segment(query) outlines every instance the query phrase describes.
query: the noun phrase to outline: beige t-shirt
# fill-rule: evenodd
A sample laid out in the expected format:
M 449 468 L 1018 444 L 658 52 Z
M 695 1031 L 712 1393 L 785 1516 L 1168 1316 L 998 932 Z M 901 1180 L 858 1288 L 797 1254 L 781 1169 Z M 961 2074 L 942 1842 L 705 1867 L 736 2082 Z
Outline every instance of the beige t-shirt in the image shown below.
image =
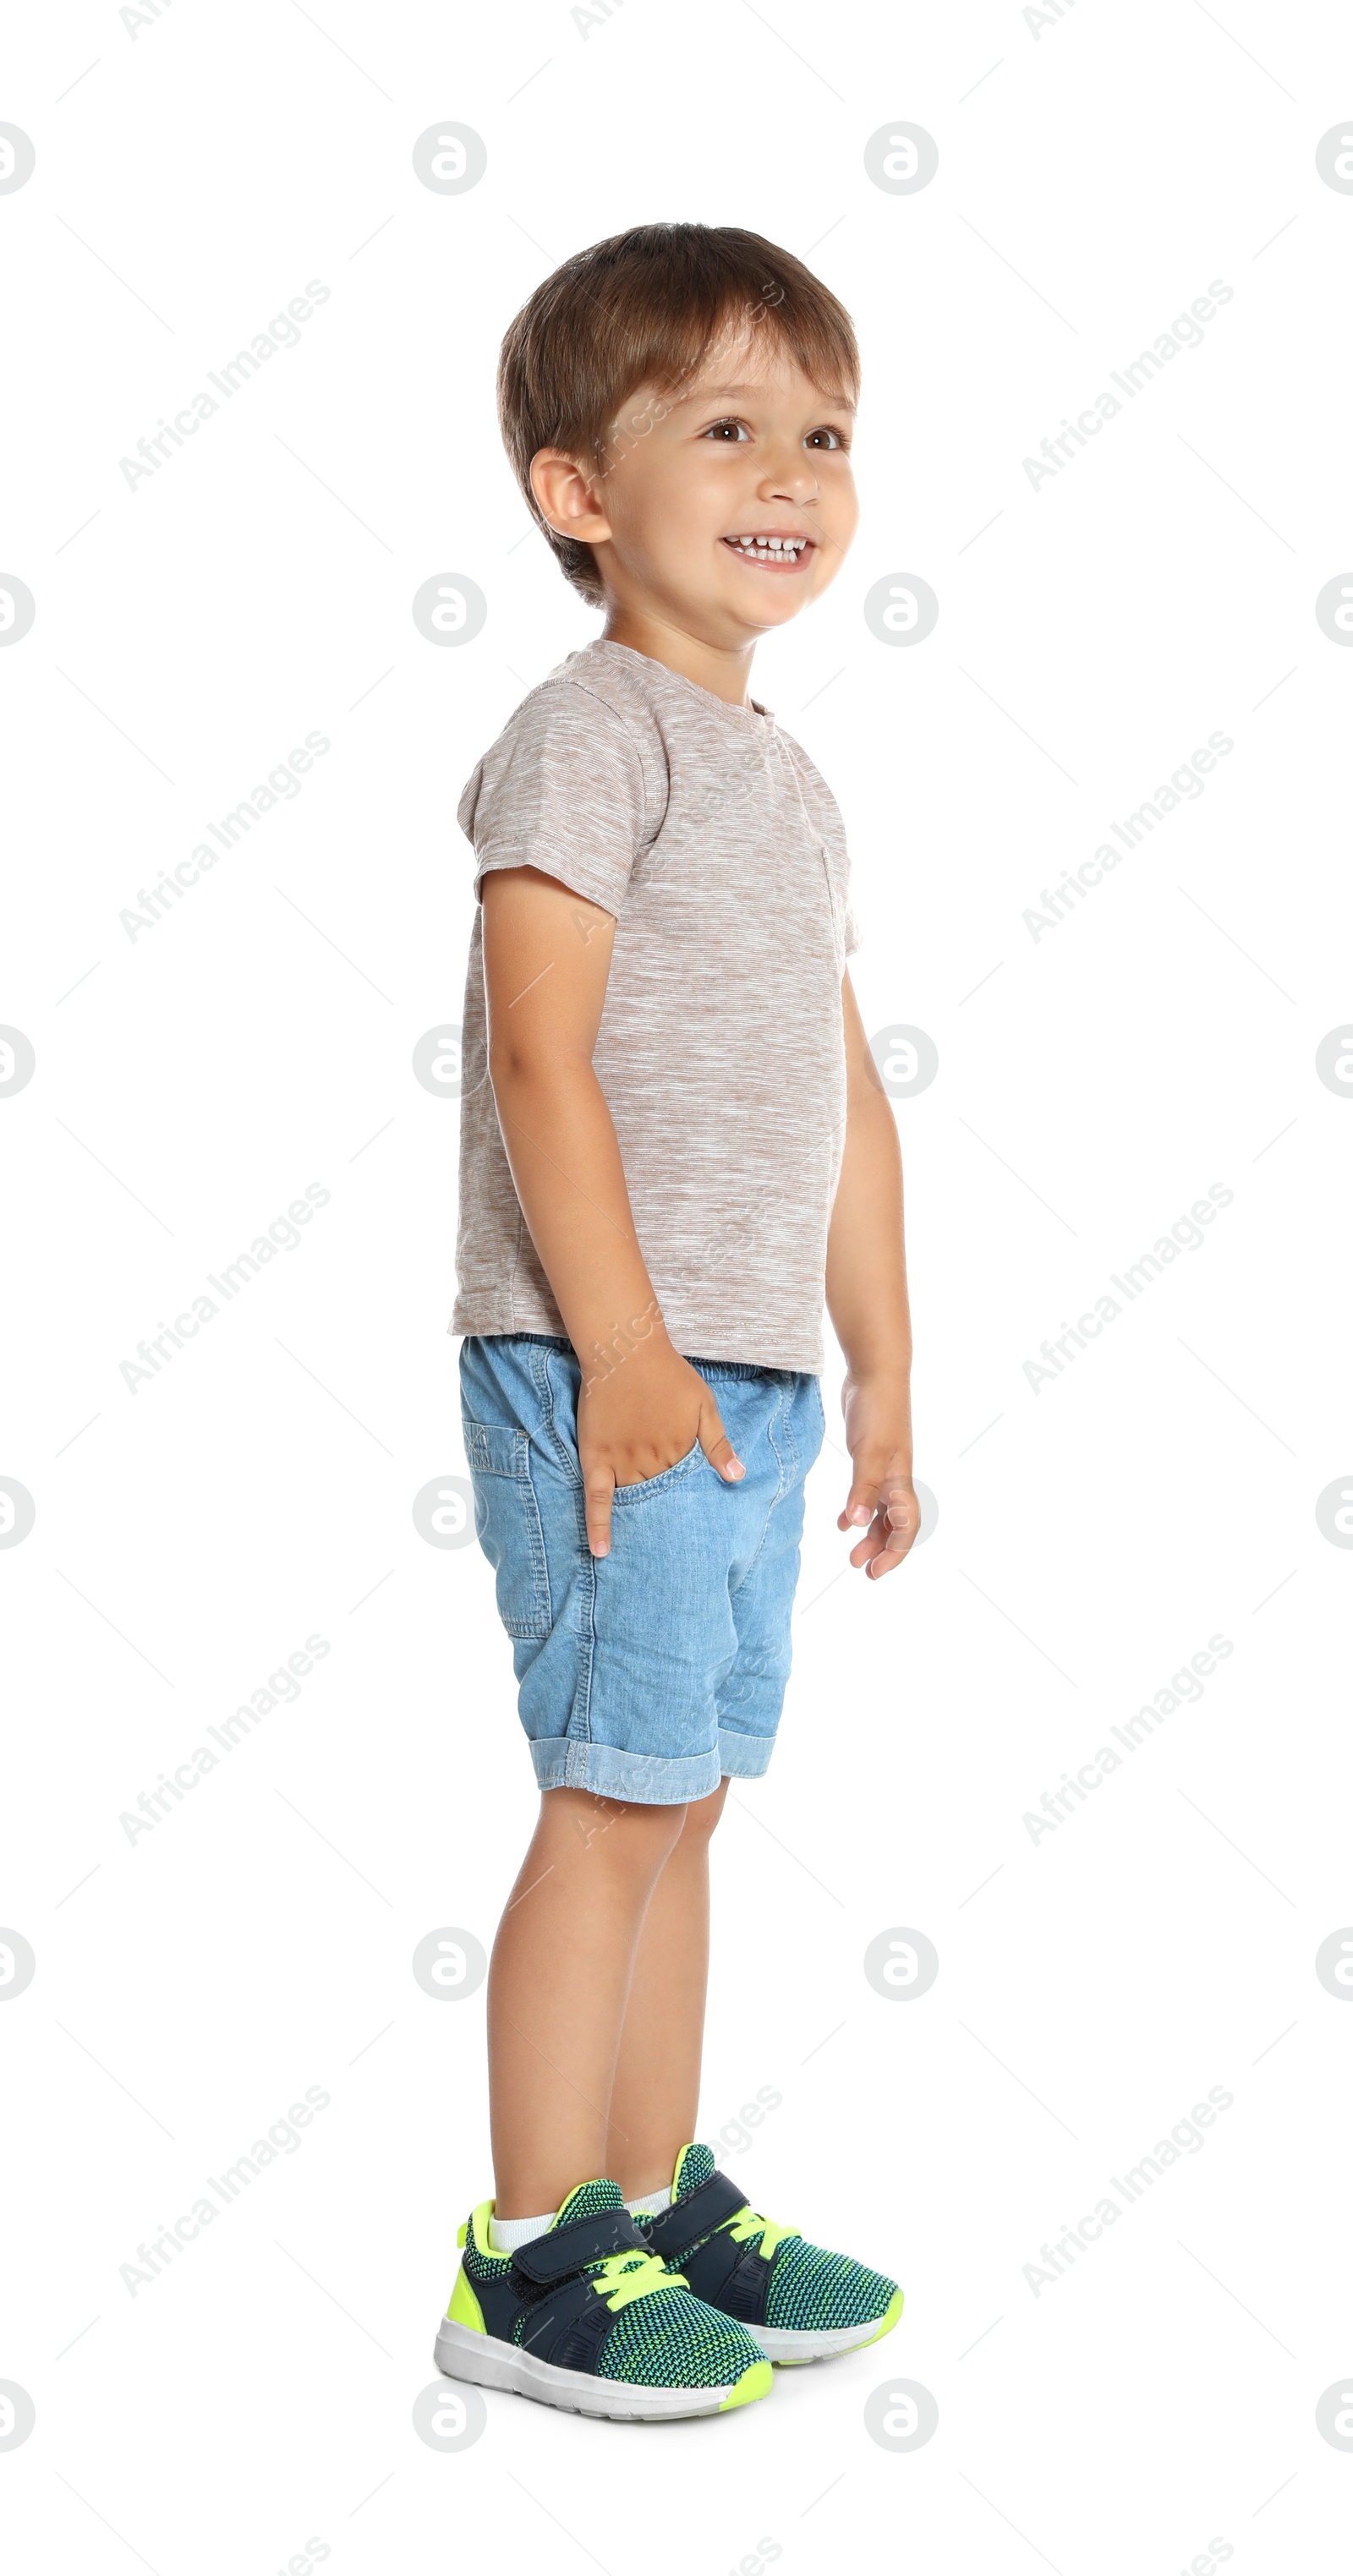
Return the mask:
M 836 802 L 809 758 L 762 705 L 734 706 L 630 647 L 599 640 L 572 654 L 524 699 L 465 787 L 457 818 L 474 848 L 476 897 L 488 870 L 531 864 L 614 915 L 618 926 L 593 1064 L 615 1125 L 638 1239 L 671 1342 L 683 1355 L 821 1372 L 826 1237 L 843 1149 L 846 1092 L 841 997 L 845 959 L 859 942 L 849 903 L 846 837 Z M 565 1331 L 515 1193 L 487 1073 L 481 908 L 475 909 L 464 1010 L 457 1298 L 450 1330 L 459 1335 Z

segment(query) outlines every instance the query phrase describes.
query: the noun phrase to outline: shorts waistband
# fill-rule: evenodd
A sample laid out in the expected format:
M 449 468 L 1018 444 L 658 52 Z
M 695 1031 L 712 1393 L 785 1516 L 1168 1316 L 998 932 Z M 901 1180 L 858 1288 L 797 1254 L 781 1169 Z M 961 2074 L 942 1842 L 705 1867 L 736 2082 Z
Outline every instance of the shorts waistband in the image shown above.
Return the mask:
M 689 1364 L 706 1377 L 740 1380 L 752 1380 L 763 1378 L 791 1380 L 807 1374 L 767 1364 L 708 1358 L 692 1354 L 683 1354 Z M 576 1359 L 572 1343 L 564 1336 L 533 1332 L 523 1332 L 507 1335 L 482 1336 L 477 1338 L 510 1340 L 549 1347 Z
M 713 1359 L 690 1354 L 682 1354 L 703 1377 L 718 1379 L 771 1379 L 793 1381 L 806 1374 L 770 1364 L 761 1364 Z

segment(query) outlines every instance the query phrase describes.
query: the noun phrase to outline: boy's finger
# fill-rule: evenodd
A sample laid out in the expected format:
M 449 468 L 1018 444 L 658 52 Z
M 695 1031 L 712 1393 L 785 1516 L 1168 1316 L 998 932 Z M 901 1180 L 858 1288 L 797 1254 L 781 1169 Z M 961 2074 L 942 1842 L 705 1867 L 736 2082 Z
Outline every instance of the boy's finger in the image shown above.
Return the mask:
M 903 1561 L 916 1542 L 920 1523 L 920 1507 L 914 1492 L 898 1486 L 881 1497 L 871 1524 L 850 1552 L 849 1561 L 853 1567 L 866 1567 L 874 1579 Z M 843 1513 L 839 1526 L 849 1526 Z
M 893 1533 L 880 1551 L 869 1558 L 866 1564 L 866 1575 L 868 1580 L 876 1580 L 905 1561 L 913 1542 L 912 1537 Z
M 904 1561 L 916 1542 L 920 1526 L 920 1505 L 915 1493 L 908 1489 L 889 1497 L 881 1515 L 882 1549 L 867 1565 L 870 1579 L 876 1579 Z
M 605 1467 L 584 1467 L 584 1487 L 587 1536 L 590 1552 L 597 1557 L 605 1556 L 609 1552 L 611 1531 L 612 1505 L 615 1482 L 613 1471 Z
M 702 1408 L 698 1434 L 701 1446 L 708 1461 L 726 1481 L 738 1481 L 745 1475 L 745 1468 L 738 1458 L 724 1429 L 717 1408 L 711 1401 Z
M 906 1553 L 913 1544 L 919 1531 L 920 1519 L 920 1504 L 911 1487 L 893 1487 L 883 1497 L 882 1507 L 889 1527 L 888 1552 Z
M 852 1525 L 862 1527 L 868 1524 L 882 1507 L 882 1493 L 886 1482 L 887 1456 L 882 1452 L 872 1461 L 867 1455 L 856 1461 L 853 1480 L 845 1507 L 838 1519 L 838 1527 L 844 1529 Z
M 886 1513 L 880 1511 L 849 1552 L 848 1564 L 857 1569 L 869 1565 L 888 1541 L 890 1533 Z

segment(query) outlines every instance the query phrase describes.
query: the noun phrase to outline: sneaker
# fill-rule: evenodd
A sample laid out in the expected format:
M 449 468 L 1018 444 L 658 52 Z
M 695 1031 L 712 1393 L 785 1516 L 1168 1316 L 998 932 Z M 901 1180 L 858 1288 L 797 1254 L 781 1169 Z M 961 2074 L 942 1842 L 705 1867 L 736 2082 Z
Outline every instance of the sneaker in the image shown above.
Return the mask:
M 750 2209 L 739 2186 L 718 2171 L 709 2147 L 689 2143 L 677 2157 L 670 2209 L 658 2214 L 635 2214 L 645 2242 L 709 2305 L 742 2325 L 771 2362 L 784 2365 L 810 2362 L 864 2347 L 890 2332 L 901 2314 L 904 2293 L 893 2281 L 853 2260 L 806 2243 L 799 2231 L 778 2224 Z
M 493 2251 L 488 2233 L 493 2201 L 478 2205 L 458 2234 L 463 2260 L 433 2352 L 443 2373 L 587 2415 L 626 2421 L 660 2421 L 727 2411 L 769 2394 L 773 2373 L 759 2345 L 741 2324 L 709 2307 L 646 2243 L 613 2181 L 598 2178 L 569 2193 L 547 2232 L 508 2256 Z

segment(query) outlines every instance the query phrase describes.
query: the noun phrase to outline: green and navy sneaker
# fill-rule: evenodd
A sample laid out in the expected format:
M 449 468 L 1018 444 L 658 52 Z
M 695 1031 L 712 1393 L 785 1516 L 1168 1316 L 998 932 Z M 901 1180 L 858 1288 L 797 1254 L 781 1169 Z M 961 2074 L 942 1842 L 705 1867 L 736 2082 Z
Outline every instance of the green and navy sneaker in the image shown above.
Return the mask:
M 677 2157 L 670 2208 L 658 2214 L 635 2214 L 645 2241 L 709 2305 L 742 2325 L 771 2362 L 788 2365 L 813 2361 L 861 2348 L 890 2332 L 901 2314 L 904 2293 L 893 2281 L 851 2259 L 807 2244 L 798 2230 L 782 2226 L 751 2210 L 740 2188 L 717 2170 L 709 2147 L 689 2143 Z
M 464 2258 L 433 2351 L 438 2368 L 446 2374 L 590 2416 L 655 2422 L 727 2411 L 769 2394 L 773 2374 L 757 2342 L 741 2324 L 706 2305 L 672 2267 L 650 2250 L 612 2180 L 583 2183 L 567 2196 L 548 2231 L 509 2255 L 492 2251 L 488 2234 L 493 2201 L 477 2206 L 457 2236 Z

